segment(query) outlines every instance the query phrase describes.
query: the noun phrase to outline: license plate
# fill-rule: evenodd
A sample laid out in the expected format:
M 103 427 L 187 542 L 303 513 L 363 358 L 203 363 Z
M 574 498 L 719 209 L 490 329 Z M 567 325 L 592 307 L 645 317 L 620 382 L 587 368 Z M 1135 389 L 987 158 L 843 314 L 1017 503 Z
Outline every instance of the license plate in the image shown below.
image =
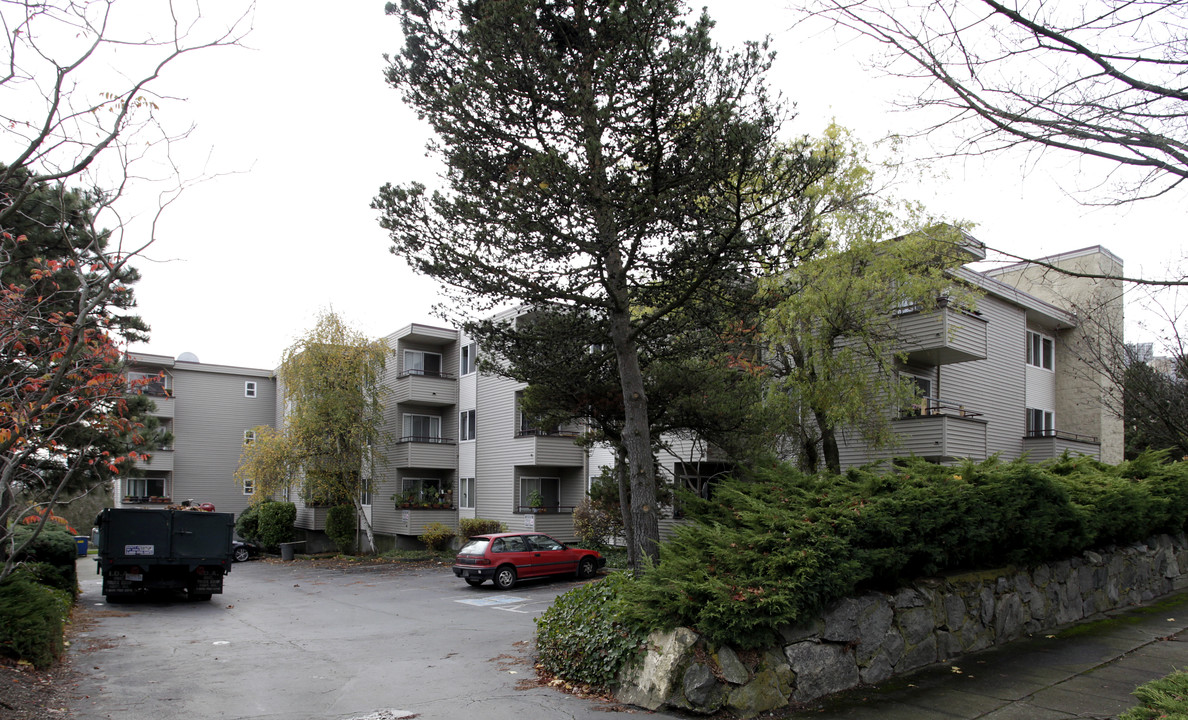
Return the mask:
M 133 573 L 129 572 L 125 574 L 125 578 L 130 581 L 142 581 L 144 576 L 140 573 Z

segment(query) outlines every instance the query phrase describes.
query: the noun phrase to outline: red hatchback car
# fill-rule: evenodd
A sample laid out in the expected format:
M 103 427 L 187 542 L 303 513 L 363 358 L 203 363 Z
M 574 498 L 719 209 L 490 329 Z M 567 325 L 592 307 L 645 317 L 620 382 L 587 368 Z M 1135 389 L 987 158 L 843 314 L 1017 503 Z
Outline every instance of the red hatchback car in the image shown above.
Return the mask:
M 519 532 L 482 535 L 471 537 L 457 555 L 452 572 L 472 586 L 477 586 L 489 579 L 500 590 L 510 589 L 521 579 L 563 574 L 574 574 L 581 578 L 591 578 L 607 561 L 596 551 L 570 547 L 544 534 L 533 532 Z

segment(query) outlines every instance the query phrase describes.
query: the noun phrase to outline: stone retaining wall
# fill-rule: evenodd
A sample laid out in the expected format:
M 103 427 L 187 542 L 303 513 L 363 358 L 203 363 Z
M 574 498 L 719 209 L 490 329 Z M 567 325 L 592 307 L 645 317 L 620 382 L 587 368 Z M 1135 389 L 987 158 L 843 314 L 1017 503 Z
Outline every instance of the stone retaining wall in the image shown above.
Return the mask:
M 842 600 L 808 625 L 781 628 L 779 645 L 760 651 L 737 651 L 729 647 L 711 647 L 688 627 L 650 635 L 648 653 L 621 674 L 618 700 L 655 710 L 665 706 L 706 714 L 726 709 L 745 718 L 792 703 L 801 703 L 860 685 L 878 683 L 891 677 L 1082 620 L 1104 611 L 1139 604 L 1188 586 L 1188 537 L 1158 535 L 1145 543 L 1113 548 L 1022 570 L 1014 568 L 923 580 L 893 593 L 871 593 Z

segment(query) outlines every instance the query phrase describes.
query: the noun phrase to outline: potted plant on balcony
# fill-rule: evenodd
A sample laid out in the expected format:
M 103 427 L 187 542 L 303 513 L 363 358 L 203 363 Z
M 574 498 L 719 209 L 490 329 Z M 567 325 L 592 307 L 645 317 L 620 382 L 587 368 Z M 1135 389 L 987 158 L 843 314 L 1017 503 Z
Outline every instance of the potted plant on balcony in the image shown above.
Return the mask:
M 413 504 L 413 493 L 409 492 L 404 493 L 397 493 L 392 495 L 391 498 L 395 503 L 398 508 L 411 508 Z
M 530 508 L 533 513 L 544 512 L 543 503 L 543 498 L 538 490 L 532 490 L 528 496 L 528 503 Z

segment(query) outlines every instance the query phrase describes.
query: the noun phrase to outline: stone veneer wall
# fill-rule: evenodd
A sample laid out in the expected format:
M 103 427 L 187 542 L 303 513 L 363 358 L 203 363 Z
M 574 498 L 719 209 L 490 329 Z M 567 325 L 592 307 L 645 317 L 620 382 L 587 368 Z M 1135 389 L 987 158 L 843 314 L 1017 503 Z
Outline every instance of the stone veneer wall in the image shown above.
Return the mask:
M 1108 549 L 1023 570 L 1015 568 L 926 579 L 892 593 L 871 593 L 844 599 L 806 626 L 781 628 L 779 645 L 759 651 L 737 651 L 729 647 L 711 647 L 688 627 L 649 636 L 650 651 L 621 675 L 617 699 L 654 710 L 666 706 L 709 715 L 723 709 L 747 717 L 793 703 L 801 703 L 863 684 L 873 684 L 904 673 L 1082 620 L 1106 610 L 1143 603 L 1188 586 L 1188 540 L 1182 535 L 1151 537 L 1146 543 Z

